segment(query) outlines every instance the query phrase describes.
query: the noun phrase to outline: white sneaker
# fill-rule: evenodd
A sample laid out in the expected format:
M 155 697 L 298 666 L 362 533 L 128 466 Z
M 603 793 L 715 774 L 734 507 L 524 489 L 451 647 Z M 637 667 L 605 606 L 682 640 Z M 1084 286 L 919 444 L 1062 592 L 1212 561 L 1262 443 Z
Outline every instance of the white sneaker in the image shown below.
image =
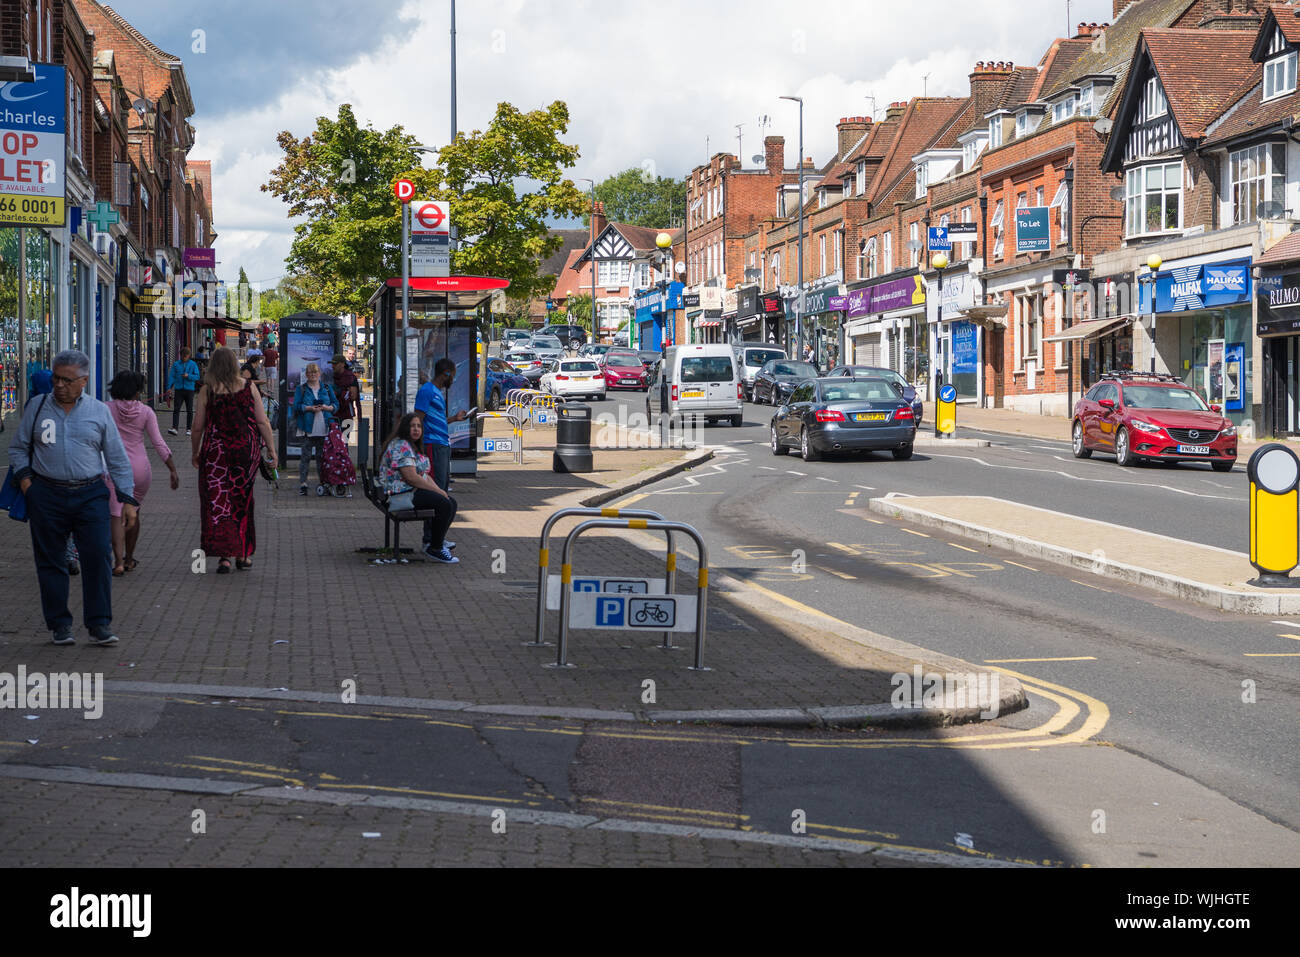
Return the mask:
M 189 436 L 191 435 L 191 430 L 189 429 L 186 430 L 186 435 Z
M 177 429 L 173 428 L 168 428 L 168 434 L 173 436 L 178 434 Z

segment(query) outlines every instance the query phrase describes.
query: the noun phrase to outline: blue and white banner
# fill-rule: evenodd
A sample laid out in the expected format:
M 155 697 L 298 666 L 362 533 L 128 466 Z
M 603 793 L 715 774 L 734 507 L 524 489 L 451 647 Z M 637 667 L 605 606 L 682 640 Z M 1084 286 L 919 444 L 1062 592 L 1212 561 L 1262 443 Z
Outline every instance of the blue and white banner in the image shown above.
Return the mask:
M 1180 312 L 1225 306 L 1249 302 L 1252 292 L 1251 259 L 1244 259 L 1174 268 L 1157 273 L 1155 280 L 1155 313 Z M 1151 283 L 1143 282 L 1139 292 L 1139 312 L 1146 315 L 1151 312 Z

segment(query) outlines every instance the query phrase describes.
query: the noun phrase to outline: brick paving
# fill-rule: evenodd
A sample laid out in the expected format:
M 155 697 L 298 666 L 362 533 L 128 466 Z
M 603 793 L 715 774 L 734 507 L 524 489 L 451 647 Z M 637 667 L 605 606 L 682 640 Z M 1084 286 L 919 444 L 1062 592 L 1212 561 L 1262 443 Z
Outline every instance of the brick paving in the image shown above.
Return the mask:
M 358 694 L 457 700 L 482 704 L 641 710 L 642 681 L 655 679 L 659 709 L 771 708 L 871 704 L 889 701 L 889 674 L 911 670 L 912 659 L 882 654 L 785 618 L 762 618 L 732 603 L 721 589 L 711 589 L 705 673 L 689 671 L 690 651 L 663 652 L 657 635 L 578 631 L 571 634 L 570 670 L 547 669 L 555 649 L 522 647 L 534 634 L 537 537 L 546 514 L 681 458 L 677 450 L 598 450 L 591 475 L 553 474 L 547 449 L 522 468 L 501 460 L 483 463 L 477 479 L 460 479 L 453 490 L 462 510 L 452 531 L 461 565 L 374 565 L 358 548 L 382 545 L 382 517 L 359 493 L 352 499 L 299 497 L 295 474 L 275 492 L 260 480 L 255 496 L 258 543 L 254 570 L 217 576 L 212 558 L 204 575 L 195 573 L 198 526 L 197 491 L 186 438 L 169 436 L 182 481 L 179 491 L 169 490 L 161 464 L 143 508 L 139 568 L 114 582 L 114 626 L 123 641 L 111 649 L 89 648 L 79 627 L 75 648 L 52 647 L 40 616 L 26 526 L 0 520 L 0 589 L 14 598 L 0 627 L 0 671 L 102 668 L 107 679 L 274 688 L 337 694 L 344 679 L 354 679 Z M 581 539 L 574 572 L 661 575 L 662 558 L 611 536 Z M 690 543 L 680 546 L 679 590 L 694 578 Z M 74 581 L 71 609 L 80 624 L 80 591 Z M 418 545 L 418 527 L 407 525 L 403 542 Z M 552 542 L 552 571 L 558 574 L 560 541 Z M 550 614 L 547 638 L 553 641 L 558 615 Z M 681 633 L 677 643 L 689 646 L 694 637 Z
M 493 833 L 491 816 L 411 809 L 313 803 L 250 795 L 223 796 L 9 779 L 0 788 L 0 867 L 290 867 L 562 866 L 567 867 L 742 866 L 811 866 L 898 867 L 904 862 L 877 854 L 800 848 L 727 839 L 505 821 L 505 833 Z M 194 810 L 204 810 L 206 833 L 193 833 Z

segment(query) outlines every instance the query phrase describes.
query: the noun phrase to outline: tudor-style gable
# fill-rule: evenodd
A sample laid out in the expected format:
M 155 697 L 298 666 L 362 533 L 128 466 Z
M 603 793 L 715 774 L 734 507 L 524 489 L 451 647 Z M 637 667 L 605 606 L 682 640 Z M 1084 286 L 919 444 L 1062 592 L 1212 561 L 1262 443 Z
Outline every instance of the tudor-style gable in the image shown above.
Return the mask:
M 1266 13 L 1256 37 L 1250 58 L 1255 62 L 1263 64 L 1264 73 L 1261 94 L 1262 101 L 1268 101 L 1295 92 L 1297 85 L 1297 47 L 1300 43 L 1300 19 L 1295 16 L 1296 8 L 1282 7 L 1280 17 L 1277 7 L 1270 7 Z

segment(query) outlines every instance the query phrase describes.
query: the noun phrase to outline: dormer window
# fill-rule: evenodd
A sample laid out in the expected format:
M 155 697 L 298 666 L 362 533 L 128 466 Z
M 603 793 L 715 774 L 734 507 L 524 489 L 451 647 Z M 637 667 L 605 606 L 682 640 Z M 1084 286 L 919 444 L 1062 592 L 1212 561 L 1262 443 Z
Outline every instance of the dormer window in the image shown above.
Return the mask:
M 1158 78 L 1152 77 L 1147 81 L 1145 95 L 1145 119 L 1150 119 L 1165 115 L 1168 111 L 1166 99 Z
M 1058 101 L 1053 106 L 1053 123 L 1059 123 L 1064 121 L 1075 115 L 1077 107 L 1076 97 L 1072 95 L 1068 97 Z
M 1016 116 L 1015 136 L 1018 138 L 1028 135 L 1030 131 L 1030 118 L 1027 111 L 1023 111 Z
M 1092 116 L 1094 109 L 1094 85 L 1090 83 L 1081 85 L 1078 100 L 1078 114 L 1084 116 Z
M 857 164 L 856 173 L 856 192 L 859 196 L 865 193 L 866 177 L 866 165 L 864 160 L 860 160 Z
M 1267 100 L 1294 92 L 1297 87 L 1297 52 L 1293 48 L 1282 55 L 1269 60 L 1264 64 L 1263 99 Z
M 916 172 L 916 199 L 925 198 L 928 183 L 927 179 L 928 171 L 928 164 L 923 162 L 917 165 Z
M 999 148 L 1003 142 L 1002 120 L 1000 116 L 990 120 L 989 125 L 989 146 L 993 149 Z

